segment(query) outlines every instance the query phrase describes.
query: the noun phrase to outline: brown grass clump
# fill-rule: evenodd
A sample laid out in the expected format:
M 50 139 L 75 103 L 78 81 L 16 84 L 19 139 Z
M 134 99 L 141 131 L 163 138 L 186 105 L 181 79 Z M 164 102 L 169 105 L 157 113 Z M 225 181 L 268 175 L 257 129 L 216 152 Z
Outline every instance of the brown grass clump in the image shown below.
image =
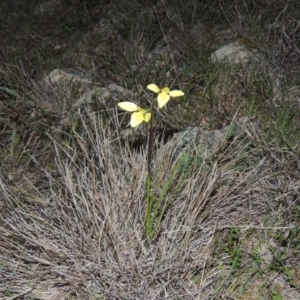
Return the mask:
M 144 147 L 134 152 L 129 147 L 113 142 L 111 132 L 103 127 L 101 120 L 97 114 L 81 115 L 82 129 L 78 132 L 73 132 L 67 143 L 58 141 L 50 136 L 55 152 L 55 168 L 49 171 L 44 168 L 40 170 L 45 185 L 41 189 L 33 183 L 31 191 L 21 196 L 20 189 L 14 189 L 2 174 L 1 179 L 2 210 L 1 223 L 2 283 L 5 287 L 4 294 L 26 294 L 38 299 L 53 299 L 73 297 L 83 299 L 99 298 L 110 299 L 163 299 L 167 298 L 200 299 L 212 299 L 220 280 L 225 281 L 232 272 L 230 265 L 230 253 L 221 259 L 222 243 L 227 243 L 228 229 L 239 228 L 241 236 L 233 243 L 245 243 L 248 230 L 264 232 L 275 225 L 280 214 L 278 207 L 279 203 L 289 211 L 298 193 L 296 189 L 297 180 L 286 175 L 288 164 L 273 151 L 269 153 L 256 145 L 264 145 L 263 138 L 256 127 L 247 129 L 248 135 L 237 136 L 227 148 L 223 148 L 208 161 L 192 160 L 191 164 L 178 173 L 165 199 L 171 202 L 154 243 L 147 249 L 142 239 L 145 198 L 146 153 Z M 154 178 L 156 185 L 154 193 L 159 193 L 176 161 L 174 154 L 175 145 L 167 147 L 157 142 L 157 155 L 154 161 Z M 250 255 L 249 245 L 243 251 L 243 255 Z M 271 210 L 273 215 L 266 217 Z M 25 177 L 30 186 L 31 181 Z

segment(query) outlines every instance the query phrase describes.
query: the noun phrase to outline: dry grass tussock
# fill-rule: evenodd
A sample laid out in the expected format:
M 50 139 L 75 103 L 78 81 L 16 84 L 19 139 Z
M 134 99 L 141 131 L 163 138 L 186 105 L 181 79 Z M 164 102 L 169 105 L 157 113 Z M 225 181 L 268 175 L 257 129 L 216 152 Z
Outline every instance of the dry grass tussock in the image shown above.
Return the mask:
M 146 147 L 135 150 L 113 139 L 110 130 L 104 127 L 100 118 L 95 114 L 88 115 L 80 114 L 82 129 L 69 136 L 68 144 L 49 136 L 55 151 L 55 170 L 49 171 L 42 167 L 43 188 L 33 185 L 30 193 L 20 195 L 20 191 L 12 187 L 2 173 L 0 178 L 1 202 L 0 252 L 2 256 L 1 278 L 4 289 L 0 292 L 4 295 L 25 295 L 38 299 L 212 299 L 218 295 L 217 287 L 220 280 L 230 274 L 230 266 L 224 263 L 229 255 L 221 260 L 213 255 L 219 239 L 227 229 L 239 227 L 243 236 L 250 229 L 266 230 L 273 226 L 281 226 L 277 218 L 281 213 L 279 206 L 289 214 L 298 195 L 297 180 L 289 175 L 295 161 L 291 153 L 284 155 L 272 148 L 275 144 L 266 145 L 263 137 L 256 127 L 249 128 L 205 161 L 198 160 L 196 153 L 187 165 L 174 156 L 176 145 L 166 146 L 157 141 L 155 158 L 153 162 L 155 187 L 153 191 L 158 197 L 173 169 L 179 166 L 175 179 L 167 193 L 165 201 L 169 206 L 162 220 L 154 242 L 148 249 L 143 242 L 143 223 L 145 208 Z

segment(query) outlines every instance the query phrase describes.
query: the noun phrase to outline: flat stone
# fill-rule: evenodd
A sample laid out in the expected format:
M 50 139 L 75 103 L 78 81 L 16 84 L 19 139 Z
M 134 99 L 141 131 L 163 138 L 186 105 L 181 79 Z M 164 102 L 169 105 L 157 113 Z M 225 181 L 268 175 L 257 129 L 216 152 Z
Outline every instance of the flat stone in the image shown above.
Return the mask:
M 184 130 L 180 132 L 174 134 L 173 138 L 167 142 L 167 145 L 174 145 L 176 148 L 176 153 L 179 154 L 184 151 L 189 153 L 193 149 L 198 149 L 201 157 L 204 159 L 210 156 L 221 147 L 222 143 L 228 138 L 228 135 L 235 134 L 235 126 L 232 131 L 229 126 L 216 130 L 212 130 L 204 129 L 197 127 L 188 127 Z
M 233 42 L 228 44 L 224 45 L 211 54 L 211 62 L 215 63 L 218 62 L 222 61 L 226 61 L 233 64 L 243 63 L 247 63 L 251 58 L 256 58 L 257 60 L 257 57 L 254 52 L 248 49 L 243 45 L 238 42 Z
M 92 79 L 85 75 L 79 74 L 74 73 L 66 70 L 58 69 L 54 69 L 54 70 L 50 72 L 47 76 L 45 76 L 43 80 L 46 84 L 53 85 L 57 85 L 63 82 L 72 82 L 76 81 L 78 82 L 92 84 Z

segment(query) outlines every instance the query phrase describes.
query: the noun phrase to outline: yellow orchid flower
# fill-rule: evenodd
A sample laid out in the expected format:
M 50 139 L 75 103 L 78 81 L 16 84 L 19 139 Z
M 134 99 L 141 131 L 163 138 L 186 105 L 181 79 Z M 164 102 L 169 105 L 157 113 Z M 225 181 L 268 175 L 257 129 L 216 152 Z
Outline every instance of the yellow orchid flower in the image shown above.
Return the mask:
M 136 127 L 142 123 L 143 121 L 148 122 L 150 121 L 151 117 L 151 113 L 146 110 L 141 108 L 135 104 L 131 102 L 120 102 L 122 103 L 118 103 L 118 106 L 123 109 L 130 112 L 133 112 L 131 116 L 131 120 L 130 123 L 131 127 Z
M 184 93 L 180 90 L 176 90 L 170 91 L 169 87 L 166 87 L 160 88 L 155 84 L 152 83 L 147 86 L 147 88 L 155 93 L 158 93 L 158 95 L 157 99 L 159 108 L 161 108 L 166 105 L 166 104 L 170 99 L 172 97 L 179 97 L 184 95 Z

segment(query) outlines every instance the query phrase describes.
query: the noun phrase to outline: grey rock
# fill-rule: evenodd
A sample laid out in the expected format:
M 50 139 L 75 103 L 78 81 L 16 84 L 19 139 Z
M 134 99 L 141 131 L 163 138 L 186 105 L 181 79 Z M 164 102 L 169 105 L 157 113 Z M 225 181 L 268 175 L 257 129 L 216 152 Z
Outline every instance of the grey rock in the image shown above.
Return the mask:
M 232 64 L 245 63 L 246 63 L 251 59 L 259 60 L 259 58 L 255 52 L 256 51 L 251 51 L 237 41 L 224 45 L 211 54 L 211 62 L 214 63 L 222 61 L 226 61 Z
M 223 128 L 216 130 L 212 130 L 204 129 L 197 127 L 188 127 L 184 130 L 175 134 L 172 139 L 167 142 L 167 145 L 171 145 L 176 147 L 176 155 L 180 154 L 182 152 L 193 152 L 195 149 L 202 159 L 204 159 L 210 156 L 219 149 L 226 140 L 233 135 L 236 134 L 237 129 L 234 122 L 232 124 Z

